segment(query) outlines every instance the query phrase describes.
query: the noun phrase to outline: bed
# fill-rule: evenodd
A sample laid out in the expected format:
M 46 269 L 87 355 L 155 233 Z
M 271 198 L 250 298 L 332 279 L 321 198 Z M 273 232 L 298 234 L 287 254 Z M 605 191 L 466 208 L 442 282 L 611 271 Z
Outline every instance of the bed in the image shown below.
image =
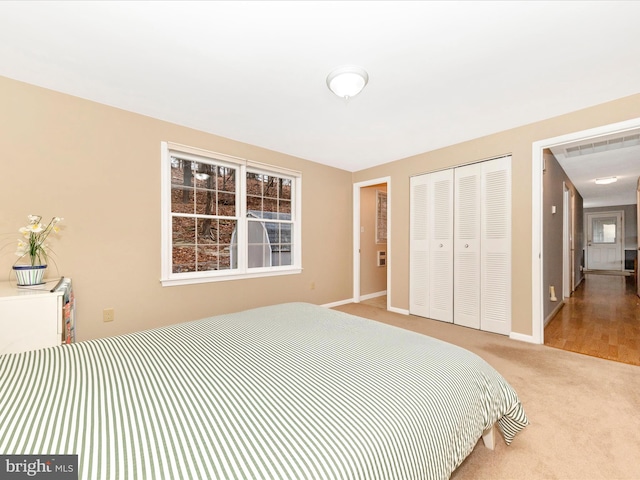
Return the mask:
M 478 356 L 466 350 L 420 334 L 310 304 L 290 303 L 244 311 L 130 334 L 0 357 L 0 454 L 77 454 L 80 479 L 155 479 L 166 478 L 261 479 L 446 479 L 473 449 L 478 440 L 496 423 L 507 445 L 528 422 L 516 392 L 500 374 Z

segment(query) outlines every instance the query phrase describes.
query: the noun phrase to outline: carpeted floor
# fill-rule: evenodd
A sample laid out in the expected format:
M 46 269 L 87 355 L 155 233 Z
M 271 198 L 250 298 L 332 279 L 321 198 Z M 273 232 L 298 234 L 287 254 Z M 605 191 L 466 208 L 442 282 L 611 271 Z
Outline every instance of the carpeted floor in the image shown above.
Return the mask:
M 413 316 L 405 316 L 364 304 L 347 304 L 334 309 L 415 331 L 461 346 L 481 356 L 502 374 L 518 392 L 530 422 L 529 426 L 507 447 L 500 438 L 494 451 L 487 450 L 480 441 L 472 453 L 450 478 L 457 480 L 502 479 L 574 479 L 578 480 L 601 479 L 640 479 L 640 367 L 609 361 L 539 345 L 534 345 L 511 340 L 507 337 Z

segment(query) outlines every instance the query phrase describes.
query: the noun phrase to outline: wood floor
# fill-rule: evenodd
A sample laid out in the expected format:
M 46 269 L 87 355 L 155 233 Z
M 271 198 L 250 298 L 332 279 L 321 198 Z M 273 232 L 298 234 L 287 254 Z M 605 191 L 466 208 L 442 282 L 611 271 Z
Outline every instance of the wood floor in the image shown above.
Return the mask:
M 635 365 L 640 365 L 640 300 L 635 293 L 635 282 L 633 276 L 586 274 L 585 279 L 546 327 L 544 333 L 545 345 Z

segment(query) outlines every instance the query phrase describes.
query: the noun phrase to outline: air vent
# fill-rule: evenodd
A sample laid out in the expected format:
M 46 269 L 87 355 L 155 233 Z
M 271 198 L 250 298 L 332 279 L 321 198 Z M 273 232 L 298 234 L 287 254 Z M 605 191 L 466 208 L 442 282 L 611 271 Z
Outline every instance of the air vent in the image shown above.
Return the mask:
M 607 141 L 599 141 L 601 142 L 597 142 L 593 143 L 593 145 L 594 153 L 597 153 L 606 151 L 609 145 Z
M 570 157 L 580 155 L 580 147 L 571 147 L 566 149 L 566 153 L 567 157 Z
M 639 145 L 640 143 L 640 134 L 636 134 L 626 137 L 624 137 L 623 141 L 625 147 Z
M 634 134 L 624 137 L 620 137 L 577 146 L 570 147 L 565 149 L 566 157 L 573 157 L 608 151 L 628 147 L 640 145 L 640 134 Z

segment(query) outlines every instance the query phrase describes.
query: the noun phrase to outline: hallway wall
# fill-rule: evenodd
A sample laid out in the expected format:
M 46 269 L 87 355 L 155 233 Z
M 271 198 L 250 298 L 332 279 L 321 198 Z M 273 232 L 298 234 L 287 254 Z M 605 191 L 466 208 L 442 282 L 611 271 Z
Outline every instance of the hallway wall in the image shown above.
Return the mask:
M 584 243 L 583 214 L 583 199 L 555 157 L 549 150 L 544 150 L 545 169 L 543 175 L 543 247 L 544 253 L 543 276 L 543 284 L 547 289 L 547 295 L 545 296 L 543 313 L 546 324 L 555 313 L 562 303 L 563 281 L 563 239 L 564 211 L 563 207 L 564 183 L 569 188 L 573 202 L 574 210 L 574 222 L 572 230 L 574 250 L 573 261 L 575 266 L 574 285 L 578 285 L 582 280 L 583 274 L 580 268 Z M 557 300 L 552 302 L 549 292 L 550 286 L 554 286 Z M 556 213 L 551 213 L 554 206 Z

